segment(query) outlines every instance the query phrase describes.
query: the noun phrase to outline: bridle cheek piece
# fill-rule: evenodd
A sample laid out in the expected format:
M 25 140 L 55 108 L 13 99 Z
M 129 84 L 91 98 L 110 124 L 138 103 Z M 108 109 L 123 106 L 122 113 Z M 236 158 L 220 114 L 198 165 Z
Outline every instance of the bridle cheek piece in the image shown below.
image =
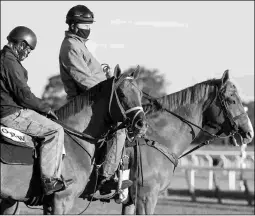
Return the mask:
M 137 123 L 142 120 L 138 120 L 136 123 L 135 119 L 138 117 L 139 113 L 143 113 L 145 116 L 142 106 L 137 106 L 129 109 L 125 111 L 123 107 L 120 102 L 119 97 L 116 90 L 120 84 L 120 83 L 126 79 L 134 79 L 130 77 L 125 77 L 125 78 L 118 80 L 115 84 L 115 77 L 112 84 L 112 88 L 111 93 L 109 104 L 109 113 L 112 119 L 111 111 L 111 107 L 114 94 L 115 95 L 117 103 L 123 117 L 124 121 L 128 128 L 133 127 L 131 128 L 140 129 L 142 128 L 137 125 Z M 133 112 L 134 112 L 136 111 L 132 118 L 129 118 L 128 115 Z
M 238 134 L 238 126 L 236 122 L 236 121 L 244 115 L 248 116 L 246 115 L 248 114 L 244 112 L 239 115 L 233 117 L 232 113 L 229 111 L 227 103 L 224 97 L 224 96 L 223 92 L 222 87 L 219 91 L 218 95 L 222 110 L 223 110 L 223 113 L 225 117 L 229 122 L 231 126 L 232 131 L 231 134 L 233 137 L 237 132 Z

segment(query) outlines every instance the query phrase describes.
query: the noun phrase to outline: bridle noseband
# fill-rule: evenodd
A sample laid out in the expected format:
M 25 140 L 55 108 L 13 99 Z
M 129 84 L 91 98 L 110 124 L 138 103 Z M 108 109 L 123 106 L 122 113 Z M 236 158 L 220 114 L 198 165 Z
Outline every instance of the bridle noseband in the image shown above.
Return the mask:
M 139 113 L 143 113 L 145 116 L 142 106 L 137 106 L 129 109 L 125 111 L 123 107 L 120 102 L 119 97 L 116 90 L 122 82 L 126 79 L 134 79 L 131 77 L 125 77 L 121 78 L 115 82 L 115 80 L 116 78 L 113 79 L 112 86 L 111 94 L 109 104 L 109 114 L 112 119 L 111 111 L 111 107 L 114 94 L 115 95 L 117 103 L 118 106 L 121 112 L 124 122 L 123 120 L 125 126 L 131 128 L 129 127 L 134 127 L 138 129 L 142 129 L 136 124 L 138 123 L 134 124 L 135 120 L 138 116 Z M 136 112 L 131 119 L 130 117 L 129 119 L 128 115 L 136 110 Z

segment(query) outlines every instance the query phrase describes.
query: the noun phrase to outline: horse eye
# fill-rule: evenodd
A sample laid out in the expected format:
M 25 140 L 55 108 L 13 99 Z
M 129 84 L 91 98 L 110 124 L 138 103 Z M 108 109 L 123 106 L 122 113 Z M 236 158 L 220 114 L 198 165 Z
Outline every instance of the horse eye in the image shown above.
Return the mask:
M 227 100 L 229 104 L 236 104 L 236 101 L 232 99 L 229 99 Z
M 118 92 L 119 97 L 123 98 L 124 97 L 125 97 L 124 93 L 121 91 Z

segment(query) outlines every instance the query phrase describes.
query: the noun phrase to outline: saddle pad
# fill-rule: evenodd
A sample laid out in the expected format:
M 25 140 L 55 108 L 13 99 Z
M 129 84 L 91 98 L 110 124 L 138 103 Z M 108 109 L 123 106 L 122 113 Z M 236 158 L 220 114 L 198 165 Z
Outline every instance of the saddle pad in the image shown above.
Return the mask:
M 0 147 L 0 159 L 2 163 L 16 165 L 32 165 L 34 162 L 33 155 L 34 149 L 30 147 L 24 147 L 7 143 L 4 139 L 1 138 Z
M 0 131 L 2 140 L 3 139 L 8 143 L 15 145 L 26 147 L 34 147 L 34 144 L 32 140 L 32 137 L 21 132 L 12 128 L 6 127 L 2 125 L 0 125 Z

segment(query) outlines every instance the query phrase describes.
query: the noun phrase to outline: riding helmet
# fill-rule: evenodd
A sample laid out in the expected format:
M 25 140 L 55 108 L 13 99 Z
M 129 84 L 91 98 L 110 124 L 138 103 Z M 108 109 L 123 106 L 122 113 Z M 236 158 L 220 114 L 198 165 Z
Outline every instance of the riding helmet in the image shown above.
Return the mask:
M 10 41 L 17 42 L 21 41 L 25 41 L 30 47 L 33 51 L 35 49 L 37 42 L 37 38 L 34 32 L 30 29 L 24 26 L 17 26 L 11 31 L 7 37 L 7 40 Z
M 94 22 L 94 16 L 93 12 L 90 11 L 86 6 L 82 5 L 79 5 L 72 7 L 68 12 L 66 16 L 66 23 L 70 25 L 70 24 L 75 23 L 86 23 L 90 24 Z

